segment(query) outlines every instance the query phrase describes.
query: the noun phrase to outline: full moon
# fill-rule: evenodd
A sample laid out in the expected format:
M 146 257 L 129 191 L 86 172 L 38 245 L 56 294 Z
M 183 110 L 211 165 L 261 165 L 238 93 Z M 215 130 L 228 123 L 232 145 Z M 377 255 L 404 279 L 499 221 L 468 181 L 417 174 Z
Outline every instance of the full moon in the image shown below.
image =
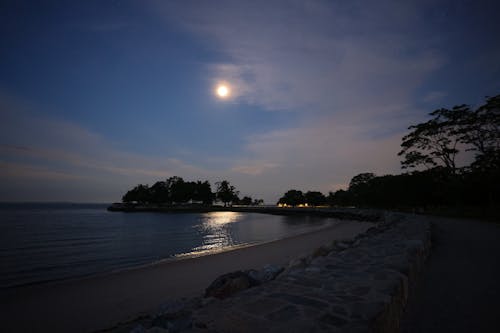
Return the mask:
M 216 94 L 221 98 L 225 98 L 228 97 L 230 92 L 228 86 L 224 85 L 219 85 L 216 90 Z

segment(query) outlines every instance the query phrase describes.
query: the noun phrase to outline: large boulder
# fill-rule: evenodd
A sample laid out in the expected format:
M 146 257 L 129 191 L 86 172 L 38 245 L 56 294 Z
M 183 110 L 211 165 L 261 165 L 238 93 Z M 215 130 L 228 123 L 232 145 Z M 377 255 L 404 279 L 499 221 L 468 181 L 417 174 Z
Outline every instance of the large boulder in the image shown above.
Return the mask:
M 253 278 L 247 273 L 242 271 L 238 271 L 222 275 L 212 282 L 205 292 L 205 297 L 214 297 L 219 299 L 223 299 L 228 297 L 238 292 L 249 288 L 259 284 L 259 282 Z
M 275 265 L 267 265 L 262 268 L 263 269 L 257 270 L 251 270 L 247 271 L 247 274 L 252 278 L 258 282 L 259 284 L 267 282 L 275 279 L 284 269 L 283 267 Z

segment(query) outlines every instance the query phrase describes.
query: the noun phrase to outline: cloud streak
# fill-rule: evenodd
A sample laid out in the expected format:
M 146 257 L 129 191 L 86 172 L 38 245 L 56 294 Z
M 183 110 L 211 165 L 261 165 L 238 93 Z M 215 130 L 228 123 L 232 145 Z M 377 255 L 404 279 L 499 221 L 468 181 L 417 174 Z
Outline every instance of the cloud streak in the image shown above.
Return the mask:
M 275 195 L 292 186 L 327 191 L 343 186 L 357 173 L 370 171 L 386 173 L 399 171 L 398 151 L 401 136 L 409 124 L 422 119 L 423 111 L 416 107 L 414 101 L 415 93 L 427 78 L 446 63 L 446 58 L 436 45 L 436 39 L 420 29 L 425 23 L 428 4 L 386 1 L 371 4 L 362 1 L 344 2 L 320 1 L 256 1 L 248 2 L 220 1 L 215 4 L 206 2 L 161 3 L 156 7 L 168 22 L 174 22 L 202 39 L 208 48 L 216 49 L 227 56 L 228 62 L 208 64 L 209 71 L 215 79 L 230 81 L 236 88 L 238 101 L 272 111 L 291 112 L 301 115 L 295 125 L 249 136 L 238 162 L 231 170 L 242 183 L 253 191 L 258 191 L 256 184 L 274 184 Z M 444 92 L 430 93 L 427 98 L 434 100 L 444 96 Z M 248 164 L 248 160 L 259 161 Z
M 176 175 L 196 178 L 212 176 L 209 170 L 186 163 L 180 159 L 169 156 L 165 157 L 151 156 L 123 151 L 117 148 L 102 136 L 71 123 L 53 119 L 36 117 L 36 113 L 29 111 L 31 107 L 12 98 L 6 98 L 4 94 L 0 102 L 5 121 L 0 124 L 0 167 L 2 171 L 0 179 L 4 185 L 4 190 L 0 192 L 0 200 L 12 200 L 16 187 L 20 186 L 26 190 L 33 179 L 37 180 L 36 186 L 40 186 L 40 182 L 46 186 L 51 182 L 64 183 L 73 189 L 70 200 L 81 201 L 95 201 L 97 197 L 101 198 L 100 190 L 106 192 L 107 201 L 119 199 L 125 190 L 138 183 L 150 183 Z M 60 192 L 44 195 L 39 198 L 33 196 L 32 200 L 60 200 Z M 84 181 L 86 187 L 94 187 L 94 193 L 79 193 L 77 183 L 81 186 Z M 102 188 L 104 183 L 109 188 Z
M 421 10 L 415 5 L 397 2 L 378 2 L 374 5 L 354 1 L 351 5 L 319 1 L 271 1 L 246 3 L 231 1 L 221 1 L 216 4 L 205 2 L 196 2 L 196 6 L 171 4 L 162 7 L 168 20 L 176 21 L 190 31 L 203 37 L 216 48 L 228 55 L 230 62 L 210 65 L 214 77 L 231 81 L 236 87 L 241 101 L 273 110 L 301 111 L 314 114 L 321 113 L 337 113 L 358 111 L 372 105 L 407 102 L 412 92 L 428 75 L 443 64 L 444 58 L 433 45 L 413 30 L 412 26 L 422 23 Z

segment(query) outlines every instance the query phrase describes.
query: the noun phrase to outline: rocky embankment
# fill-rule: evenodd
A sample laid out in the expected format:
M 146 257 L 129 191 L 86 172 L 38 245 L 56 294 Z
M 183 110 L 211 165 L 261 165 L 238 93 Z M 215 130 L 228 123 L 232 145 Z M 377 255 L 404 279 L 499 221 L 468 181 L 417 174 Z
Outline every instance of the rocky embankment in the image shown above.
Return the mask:
M 383 220 L 363 234 L 352 240 L 323 245 L 310 255 L 292 260 L 287 267 L 267 266 L 260 270 L 230 273 L 220 277 L 207 288 L 205 296 L 194 299 L 166 302 L 157 314 L 113 329 L 114 332 L 288 332 L 399 332 L 400 321 L 408 296 L 408 289 L 413 286 L 430 250 L 430 223 L 423 217 L 394 214 L 386 214 Z

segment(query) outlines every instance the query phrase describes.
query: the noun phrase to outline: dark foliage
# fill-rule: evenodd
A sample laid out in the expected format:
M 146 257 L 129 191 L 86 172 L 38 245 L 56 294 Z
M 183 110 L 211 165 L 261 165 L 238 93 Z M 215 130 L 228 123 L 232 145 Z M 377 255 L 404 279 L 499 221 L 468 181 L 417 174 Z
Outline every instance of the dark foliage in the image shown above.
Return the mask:
M 264 204 L 264 200 L 262 199 L 254 199 L 252 205 L 257 206 Z
M 127 203 L 128 202 L 134 202 L 134 201 L 142 204 L 150 202 L 152 202 L 152 198 L 149 186 L 140 184 L 129 191 L 123 196 L 122 201 Z
M 186 182 L 180 177 L 175 176 L 169 178 L 165 181 L 158 181 L 152 186 L 139 184 L 123 196 L 122 201 L 126 203 L 130 203 L 135 202 L 141 204 L 155 204 L 159 205 L 164 204 L 168 205 L 175 204 L 183 204 L 189 202 L 199 202 L 205 205 L 211 205 L 216 197 L 212 192 L 210 183 L 207 181 Z
M 230 203 L 235 203 L 239 202 L 239 197 L 238 199 L 239 192 L 235 190 L 235 187 L 230 184 L 227 180 L 222 180 L 224 181 L 218 182 L 216 184 L 217 188 L 216 193 L 216 198 L 225 204 L 223 205 L 226 206 Z
M 362 206 L 388 208 L 409 208 L 430 209 L 444 207 L 450 207 L 457 211 L 470 207 L 483 208 L 492 211 L 500 206 L 500 95 L 486 99 L 486 103 L 475 110 L 466 105 L 455 106 L 451 109 L 440 109 L 430 113 L 432 120 L 409 127 L 411 132 L 403 138 L 402 149 L 399 155 L 403 155 L 402 169 L 424 167 L 423 169 L 397 175 L 376 176 L 372 173 L 362 173 L 352 178 L 347 191 L 341 190 L 329 194 L 327 200 L 330 205 L 345 206 Z M 463 147 L 463 151 L 475 151 L 474 159 L 469 166 L 457 167 L 456 158 L 460 152 L 458 147 Z
M 329 192 L 329 194 L 327 197 L 327 204 L 331 206 L 349 206 L 353 204 L 353 200 L 352 197 L 351 192 L 344 190 L 338 190 L 335 192 Z
M 278 204 L 284 204 L 292 206 L 296 206 L 300 204 L 304 204 L 306 202 L 303 194 L 302 191 L 293 189 L 288 191 L 284 194 L 284 196 L 279 199 Z
M 306 203 L 311 206 L 320 206 L 326 204 L 326 198 L 321 192 L 315 191 L 309 191 L 305 193 L 304 198 Z
M 252 197 L 248 196 L 244 196 L 242 199 L 236 200 L 237 197 L 236 196 L 235 201 L 234 201 L 231 203 L 235 205 L 250 206 L 257 206 L 262 204 L 265 202 L 261 199 L 252 199 Z
M 241 205 L 245 205 L 247 206 L 252 205 L 252 198 L 247 196 L 244 196 L 243 198 L 239 200 L 238 204 Z

